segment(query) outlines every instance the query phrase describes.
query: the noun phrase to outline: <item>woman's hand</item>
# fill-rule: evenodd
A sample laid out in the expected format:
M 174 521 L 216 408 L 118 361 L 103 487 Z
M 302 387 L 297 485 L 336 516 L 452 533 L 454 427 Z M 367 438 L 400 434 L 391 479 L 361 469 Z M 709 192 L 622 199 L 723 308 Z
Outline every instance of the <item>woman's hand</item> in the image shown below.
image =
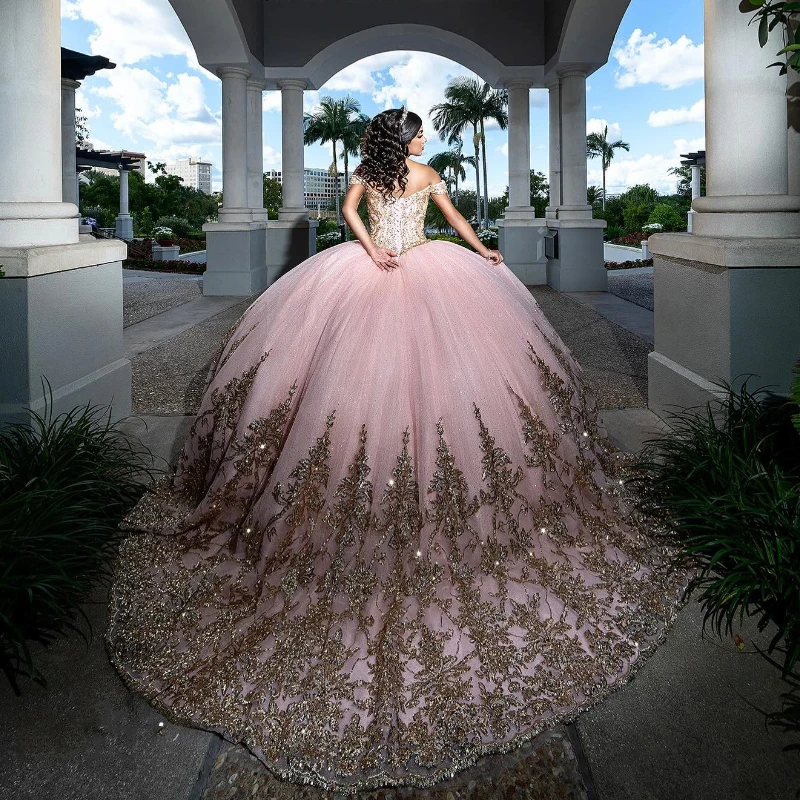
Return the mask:
M 498 265 L 503 262 L 503 257 L 500 251 L 494 250 L 488 250 L 481 255 L 488 260 L 494 265 Z
M 391 250 L 379 248 L 371 252 L 370 256 L 377 266 L 384 271 L 390 271 L 399 266 L 399 262 L 397 260 L 397 253 Z

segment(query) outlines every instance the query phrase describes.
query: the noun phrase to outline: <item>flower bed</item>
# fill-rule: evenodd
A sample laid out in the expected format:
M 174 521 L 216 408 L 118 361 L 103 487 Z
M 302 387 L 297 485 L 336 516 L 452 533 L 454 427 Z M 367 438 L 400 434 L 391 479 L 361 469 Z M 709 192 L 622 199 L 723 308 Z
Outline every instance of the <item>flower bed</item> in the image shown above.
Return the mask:
M 648 232 L 643 231 L 624 235 L 624 236 L 609 240 L 610 244 L 624 245 L 625 246 L 640 247 L 643 240 L 647 240 L 654 231 Z
M 179 273 L 198 275 L 202 275 L 206 270 L 206 264 L 182 260 L 162 261 L 153 261 L 152 258 L 129 258 L 123 261 L 123 267 L 127 269 L 145 270 L 158 272 Z
M 148 238 L 139 240 L 135 240 L 128 242 L 128 250 L 129 260 L 152 260 L 152 246 L 155 239 Z M 181 254 L 193 252 L 198 252 L 206 249 L 206 244 L 205 240 L 173 237 L 173 242 L 179 245 Z
M 607 270 L 628 269 L 653 266 L 653 258 L 643 260 L 630 260 L 622 262 L 606 261 L 605 266 Z

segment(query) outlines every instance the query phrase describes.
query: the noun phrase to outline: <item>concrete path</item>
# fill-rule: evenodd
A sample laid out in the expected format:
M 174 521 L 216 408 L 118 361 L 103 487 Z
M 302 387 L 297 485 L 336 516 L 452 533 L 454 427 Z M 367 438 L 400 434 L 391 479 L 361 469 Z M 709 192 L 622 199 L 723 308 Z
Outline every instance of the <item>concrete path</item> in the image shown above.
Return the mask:
M 202 296 L 130 326 L 124 329 L 125 355 L 130 359 L 164 341 L 170 339 L 240 303 L 243 298 L 222 296 L 210 297 Z
M 651 344 L 654 344 L 654 312 L 629 301 L 606 292 L 568 292 L 568 296 L 593 309 L 606 318 L 638 336 Z

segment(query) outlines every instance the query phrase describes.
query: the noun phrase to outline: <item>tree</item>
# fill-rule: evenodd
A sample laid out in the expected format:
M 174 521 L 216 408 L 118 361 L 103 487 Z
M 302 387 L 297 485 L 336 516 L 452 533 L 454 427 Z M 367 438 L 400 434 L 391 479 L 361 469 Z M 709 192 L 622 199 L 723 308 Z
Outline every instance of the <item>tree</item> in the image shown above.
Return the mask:
M 304 145 L 318 143 L 322 144 L 331 143 L 333 154 L 331 169 L 334 179 L 334 192 L 336 204 L 337 225 L 340 223 L 340 214 L 337 145 L 352 137 L 354 116 L 361 114 L 360 102 L 348 95 L 340 100 L 335 100 L 329 96 L 322 97 L 320 104 L 320 110 L 312 114 L 308 113 L 304 114 L 303 126 L 304 130 Z
M 549 183 L 547 178 L 544 173 L 534 170 L 530 170 L 530 204 L 535 208 L 535 216 L 542 218 L 545 216 L 546 208 L 549 203 Z
M 608 142 L 608 126 L 606 125 L 602 133 L 592 133 L 587 136 L 587 157 L 592 158 L 601 157 L 602 177 L 603 207 L 605 207 L 606 181 L 606 173 L 609 166 L 614 157 L 615 151 L 620 150 L 630 151 L 630 145 L 626 142 L 619 140 L 612 142 Z
M 691 187 L 692 177 L 692 168 L 689 164 L 678 167 L 674 167 L 669 170 L 669 174 L 674 175 L 678 178 L 677 189 L 676 193 L 690 202 L 692 198 L 692 191 Z M 705 195 L 706 189 L 705 183 L 706 177 L 706 171 L 705 167 L 700 167 L 700 187 L 701 195 Z
M 498 124 L 501 130 L 506 130 L 508 126 L 508 92 L 506 88 L 497 90 L 490 90 L 486 97 L 483 115 L 480 120 L 480 132 L 483 161 L 483 177 L 485 212 L 484 217 L 488 222 L 489 210 L 486 141 L 484 123 L 485 119 L 494 119 Z M 488 84 L 484 84 L 484 88 L 488 89 Z
M 661 203 L 656 205 L 647 220 L 647 224 L 660 224 L 663 231 L 671 232 L 678 231 L 685 231 L 687 226 L 687 221 L 685 216 L 680 214 L 673 205 L 666 203 Z
M 89 150 L 93 149 L 90 139 L 90 135 L 87 122 L 87 117 L 81 113 L 81 109 L 76 107 L 75 112 L 75 120 L 76 146 L 79 148 Z
M 796 2 L 785 2 L 781 0 L 748 0 L 751 5 L 755 8 L 751 22 L 758 20 L 758 33 L 759 43 L 762 48 L 766 46 L 769 40 L 769 35 L 776 27 L 780 26 L 784 47 L 776 54 L 784 58 L 768 66 L 779 66 L 781 75 L 787 74 L 789 65 L 796 70 L 800 70 L 800 28 L 796 24 L 795 16 L 800 9 Z
M 282 204 L 282 185 L 277 179 L 269 177 L 264 173 L 263 180 L 263 190 L 264 206 L 268 213 L 268 219 L 277 219 L 279 210 Z
M 465 156 L 462 151 L 463 143 L 462 138 L 456 138 L 454 147 L 449 150 L 436 154 L 428 160 L 428 164 L 442 176 L 448 184 L 448 190 L 452 182 L 454 197 L 454 204 L 457 205 L 459 196 L 459 181 L 466 179 L 465 164 L 476 168 L 475 158 L 471 156 Z
M 604 193 L 602 188 L 592 185 L 587 187 L 587 202 L 593 207 L 601 203 L 604 198 Z
M 503 107 L 503 97 L 507 98 L 503 90 L 496 92 L 486 83 L 477 79 L 464 77 L 451 80 L 445 90 L 445 102 L 433 106 L 430 110 L 434 127 L 442 140 L 446 140 L 451 145 L 456 143 L 468 126 L 472 126 L 476 181 L 476 196 L 481 196 L 480 173 L 479 169 L 481 146 L 485 141 L 483 134 L 483 123 L 485 119 L 494 118 L 505 128 L 508 123 L 507 113 Z M 482 217 L 480 207 L 477 211 L 479 227 L 486 227 L 487 216 Z M 488 214 L 488 193 L 484 190 L 483 199 Z M 486 184 L 486 167 L 484 163 L 484 184 Z

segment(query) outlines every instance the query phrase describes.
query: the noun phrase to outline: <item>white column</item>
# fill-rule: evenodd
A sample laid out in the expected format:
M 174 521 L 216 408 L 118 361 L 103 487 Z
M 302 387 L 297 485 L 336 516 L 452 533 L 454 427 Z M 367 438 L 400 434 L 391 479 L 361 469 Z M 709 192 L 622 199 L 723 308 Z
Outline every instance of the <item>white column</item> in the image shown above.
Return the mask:
M 547 86 L 549 93 L 549 204 L 546 211 L 547 218 L 556 218 L 558 208 L 562 201 L 561 130 L 561 90 L 559 81 Z
M 119 169 L 120 189 L 119 212 L 120 216 L 125 216 L 129 215 L 129 174 L 127 169 Z
M 60 60 L 60 0 L 20 0 L 3 4 L 0 32 L 0 185 L 0 247 L 24 247 L 78 242 L 77 206 L 62 201 L 61 65 Z
M 293 79 L 277 81 L 282 94 L 282 206 L 279 212 L 280 219 L 302 216 L 307 217 L 308 213 L 304 203 L 303 179 L 304 161 L 303 126 L 303 93 L 307 85 L 305 81 Z
M 691 167 L 691 196 L 692 202 L 701 195 L 701 189 L 700 166 L 693 164 Z M 689 209 L 688 215 L 687 232 L 693 232 L 693 218 L 696 213 L 693 209 Z
M 530 203 L 530 83 L 525 81 L 507 83 L 508 93 L 508 115 L 509 119 L 508 134 L 509 196 L 509 205 L 506 211 L 506 218 L 509 212 L 519 212 L 531 214 L 533 210 Z
M 62 202 L 78 205 L 77 169 L 76 164 L 76 138 L 75 93 L 77 88 L 81 85 L 78 81 L 68 78 L 61 78 L 61 132 L 62 154 Z
M 222 82 L 222 149 L 223 171 L 223 204 L 219 212 L 219 222 L 250 222 L 252 217 L 248 204 L 247 172 L 247 81 L 250 75 L 248 70 L 238 67 L 223 67 L 216 71 Z
M 568 67 L 560 71 L 561 87 L 560 95 L 561 115 L 562 198 L 558 214 L 559 219 L 591 219 L 592 212 L 587 200 L 586 105 L 586 73 L 582 68 Z
M 773 33 L 767 46 L 762 49 L 752 28 L 748 25 L 750 12 L 739 11 L 739 5 L 728 0 L 705 0 L 705 51 L 706 197 L 696 199 L 692 205 L 698 213 L 694 220 L 694 232 L 699 235 L 772 237 L 800 235 L 800 197 L 788 195 L 788 172 L 786 79 L 777 69 L 768 67 L 781 43 L 777 30 Z
M 247 83 L 247 183 L 248 205 L 252 212 L 253 221 L 267 221 L 267 215 L 263 202 L 263 92 L 265 88 L 265 82 L 251 79 Z

